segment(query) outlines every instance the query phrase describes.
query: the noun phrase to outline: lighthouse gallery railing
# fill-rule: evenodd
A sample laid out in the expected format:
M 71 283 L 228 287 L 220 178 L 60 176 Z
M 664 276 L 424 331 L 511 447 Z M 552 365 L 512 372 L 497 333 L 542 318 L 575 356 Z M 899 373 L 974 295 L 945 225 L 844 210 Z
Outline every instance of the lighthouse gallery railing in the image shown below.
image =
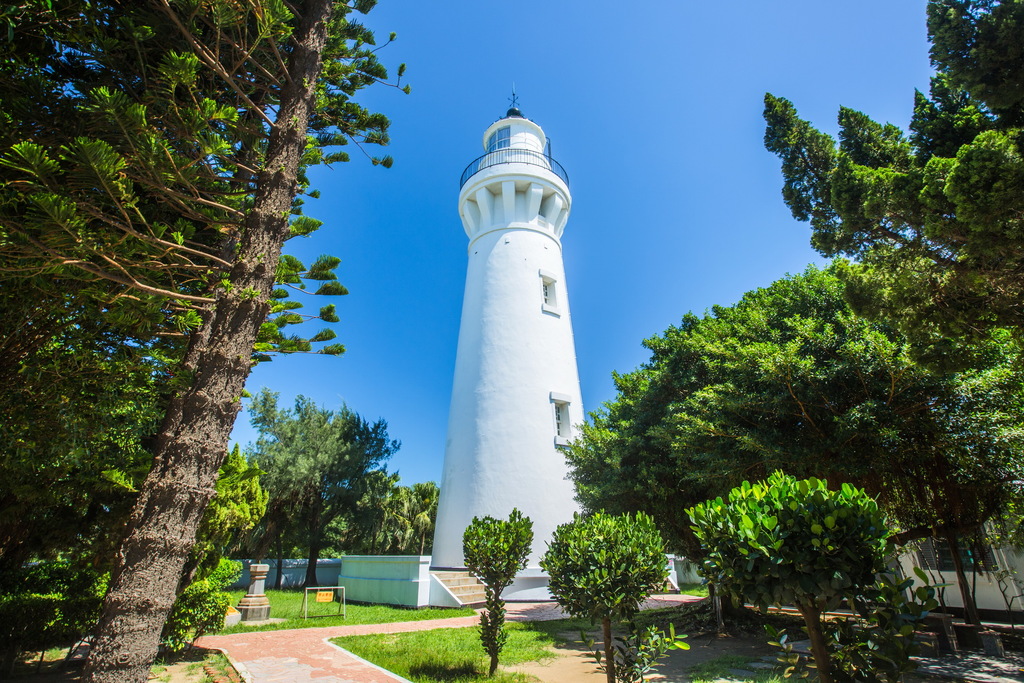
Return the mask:
M 568 185 L 568 175 L 562 166 L 550 156 L 534 150 L 529 149 L 509 147 L 495 150 L 482 155 L 470 163 L 463 172 L 460 178 L 460 188 L 475 174 L 482 169 L 501 164 L 516 163 L 538 166 L 551 171 L 559 177 Z

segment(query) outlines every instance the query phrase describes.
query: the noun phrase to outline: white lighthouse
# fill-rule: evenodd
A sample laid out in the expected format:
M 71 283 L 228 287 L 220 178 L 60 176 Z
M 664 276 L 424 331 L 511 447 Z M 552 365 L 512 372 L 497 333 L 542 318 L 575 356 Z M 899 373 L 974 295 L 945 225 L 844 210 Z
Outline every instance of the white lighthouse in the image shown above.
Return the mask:
M 444 466 L 431 566 L 437 569 L 463 568 L 462 533 L 475 515 L 505 518 L 516 507 L 533 520 L 535 538 L 527 569 L 505 593 L 506 600 L 547 598 L 546 581 L 538 565 L 556 526 L 570 520 L 578 508 L 561 448 L 573 438 L 573 426 L 584 420 L 562 252 L 561 237 L 570 213 L 571 200 L 565 172 L 552 158 L 544 131 L 513 106 L 504 117 L 488 127 L 483 136 L 484 154 L 469 165 L 460 180 L 459 213 L 469 240 L 467 274 L 448 427 Z

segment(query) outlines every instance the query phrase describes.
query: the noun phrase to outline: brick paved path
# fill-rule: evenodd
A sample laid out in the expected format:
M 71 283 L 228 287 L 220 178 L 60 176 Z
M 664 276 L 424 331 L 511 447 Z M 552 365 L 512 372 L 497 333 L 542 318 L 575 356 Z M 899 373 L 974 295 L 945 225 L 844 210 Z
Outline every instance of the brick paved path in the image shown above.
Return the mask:
M 324 627 L 245 633 L 220 636 L 205 636 L 196 643 L 201 647 L 217 649 L 226 653 L 249 683 L 297 683 L 308 681 L 319 683 L 391 683 L 408 680 L 377 667 L 330 643 L 328 639 L 341 636 L 467 627 L 478 623 L 478 616 L 466 616 L 446 619 L 367 625 Z M 510 621 L 542 621 L 563 618 L 563 614 L 555 603 L 508 603 L 506 618 Z M 683 595 L 664 595 L 651 598 L 644 607 L 648 609 L 670 606 L 701 599 Z

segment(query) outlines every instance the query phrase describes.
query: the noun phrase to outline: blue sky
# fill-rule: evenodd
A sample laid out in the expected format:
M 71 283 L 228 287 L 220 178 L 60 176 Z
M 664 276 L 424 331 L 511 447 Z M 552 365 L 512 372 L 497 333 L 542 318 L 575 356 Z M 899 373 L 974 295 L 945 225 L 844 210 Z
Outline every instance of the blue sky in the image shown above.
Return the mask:
M 374 168 L 353 148 L 353 162 L 314 170 L 311 178 L 323 197 L 306 203 L 307 213 L 326 222 L 314 236 L 290 242 L 286 249 L 308 263 L 325 252 L 343 259 L 337 274 L 351 295 L 335 298 L 341 323 L 332 326 L 349 351 L 340 357 L 290 355 L 256 367 L 246 386 L 252 393 L 264 386 L 279 393 L 286 406 L 300 393 L 331 409 L 344 402 L 368 419 L 385 418 L 402 448 L 389 465 L 407 483 L 440 479 L 466 263 L 466 240 L 457 212 L 458 179 L 464 167 L 482 153 L 481 134 L 505 112 L 514 81 L 523 113 L 541 125 L 552 141 L 552 153 L 569 174 L 574 206 L 562 243 L 585 409 L 591 411 L 615 396 L 611 371 L 630 371 L 648 359 L 640 341 L 676 323 L 684 313 L 733 303 L 745 292 L 822 260 L 808 245 L 808 226 L 794 221 L 781 201 L 779 162 L 763 148 L 762 100 L 766 90 L 793 101 L 803 117 L 832 133 L 840 104 L 905 128 L 912 112 L 914 88 L 927 90 L 929 74 L 924 0 L 669 2 L 612 3 L 606 0 L 522 0 L 515 2 L 382 0 L 364 21 L 382 39 L 395 30 L 399 39 L 379 53 L 389 67 L 407 62 L 411 96 L 383 86 L 363 91 L 358 100 L 391 118 L 393 169 Z M 243 410 L 232 439 L 245 445 L 256 437 Z M 307 297 L 313 310 L 328 299 Z

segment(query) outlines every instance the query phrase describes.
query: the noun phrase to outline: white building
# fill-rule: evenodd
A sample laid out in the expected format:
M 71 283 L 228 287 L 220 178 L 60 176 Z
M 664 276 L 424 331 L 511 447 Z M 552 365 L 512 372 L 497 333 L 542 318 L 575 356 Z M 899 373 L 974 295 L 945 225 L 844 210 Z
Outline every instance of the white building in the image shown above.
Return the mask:
M 462 532 L 475 516 L 505 518 L 516 507 L 532 520 L 535 538 L 527 569 L 505 595 L 508 600 L 547 597 L 546 584 L 538 563 L 556 526 L 571 520 L 577 507 L 561 447 L 573 437 L 572 428 L 584 420 L 560 240 L 570 212 L 571 200 L 565 172 L 551 157 L 544 131 L 514 108 L 483 133 L 484 154 L 468 166 L 461 179 L 459 213 L 468 239 L 468 265 L 431 568 L 456 569 L 464 567 Z

